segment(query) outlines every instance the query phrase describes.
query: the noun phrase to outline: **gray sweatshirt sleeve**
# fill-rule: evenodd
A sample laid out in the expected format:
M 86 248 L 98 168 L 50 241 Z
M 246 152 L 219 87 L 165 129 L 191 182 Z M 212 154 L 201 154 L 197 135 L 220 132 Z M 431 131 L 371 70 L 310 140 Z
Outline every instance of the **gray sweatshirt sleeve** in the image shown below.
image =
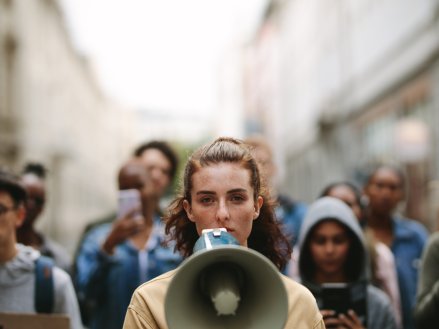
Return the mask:
M 435 233 L 430 238 L 423 254 L 421 265 L 418 289 L 417 304 L 415 310 L 415 319 L 417 324 L 417 328 L 421 329 L 426 328 L 431 328 L 432 323 L 437 323 L 439 320 L 439 312 L 438 314 L 439 306 L 439 233 Z
M 54 284 L 55 295 L 54 308 L 54 313 L 64 314 L 70 317 L 70 329 L 81 329 L 83 328 L 81 320 L 79 308 L 77 299 L 70 276 L 63 270 L 55 266 L 53 270 Z
M 379 289 L 370 285 L 368 287 L 368 300 L 367 304 L 368 310 L 368 322 L 367 329 L 397 329 L 396 319 L 389 299 L 385 293 Z

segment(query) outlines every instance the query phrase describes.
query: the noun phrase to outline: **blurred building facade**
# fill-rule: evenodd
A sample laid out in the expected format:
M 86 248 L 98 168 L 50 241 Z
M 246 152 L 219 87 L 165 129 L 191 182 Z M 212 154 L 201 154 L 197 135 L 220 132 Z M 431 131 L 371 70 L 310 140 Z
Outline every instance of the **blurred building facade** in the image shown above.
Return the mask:
M 422 221 L 431 229 L 436 229 L 439 213 L 437 202 L 439 171 L 439 0 L 360 0 L 356 1 L 282 0 L 270 0 L 259 29 L 251 43 L 245 47 L 246 61 L 244 87 L 246 134 L 263 133 L 272 144 L 283 173 L 281 188 L 296 197 L 305 201 L 312 201 L 324 185 L 337 179 L 350 179 L 360 183 L 364 177 L 364 166 L 375 161 L 391 161 L 400 163 L 407 171 L 410 191 L 405 207 L 406 214 Z
M 48 167 L 48 200 L 43 217 L 39 223 L 41 229 L 71 250 L 75 247 L 77 238 L 87 221 L 106 214 L 115 207 L 116 177 L 117 169 L 130 153 L 140 137 L 138 114 L 112 103 L 101 91 L 86 60 L 74 50 L 64 24 L 63 15 L 57 0 L 0 0 L 0 163 L 19 171 L 27 161 L 40 161 Z
M 192 115 L 188 115 L 184 113 L 165 113 L 168 111 L 161 111 L 157 109 L 153 110 L 142 109 L 137 112 L 140 122 L 140 127 L 139 135 L 143 140 L 162 139 L 166 135 L 166 139 L 174 144 L 180 144 L 195 145 L 200 143 L 200 140 L 203 140 L 211 136 L 212 127 L 213 123 L 211 118 L 201 115 L 194 114 Z

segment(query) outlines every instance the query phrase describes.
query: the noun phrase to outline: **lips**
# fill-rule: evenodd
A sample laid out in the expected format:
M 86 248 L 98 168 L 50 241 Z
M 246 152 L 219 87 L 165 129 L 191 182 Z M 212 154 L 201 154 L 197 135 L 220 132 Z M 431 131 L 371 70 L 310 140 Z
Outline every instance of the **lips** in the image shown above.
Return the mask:
M 336 267 L 338 266 L 338 262 L 336 261 L 326 261 L 321 264 L 325 267 L 327 267 L 331 268 Z

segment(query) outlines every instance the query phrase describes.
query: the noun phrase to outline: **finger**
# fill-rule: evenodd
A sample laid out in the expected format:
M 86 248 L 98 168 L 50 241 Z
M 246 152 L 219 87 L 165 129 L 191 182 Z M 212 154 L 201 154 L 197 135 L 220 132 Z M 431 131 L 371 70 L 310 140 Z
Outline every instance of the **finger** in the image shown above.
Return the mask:
M 337 327 L 341 325 L 341 321 L 336 317 L 328 317 L 324 319 L 324 323 L 326 328 L 333 328 Z
M 128 221 L 125 228 L 125 231 L 127 235 L 131 235 L 136 233 L 140 231 L 145 227 L 145 223 L 142 221 L 140 221 L 132 219 L 133 220 Z
M 120 240 L 124 240 L 129 236 L 136 233 L 137 232 L 143 228 L 145 224 L 144 225 L 143 221 L 139 221 L 132 219 L 126 219 L 126 220 L 119 222 L 113 229 L 113 234 L 117 236 L 119 241 Z
M 354 312 L 351 310 L 350 309 L 351 312 L 348 311 L 348 315 L 342 314 L 341 313 L 339 317 L 341 321 L 347 328 L 354 329 L 364 329 L 364 328 L 361 322 Z
M 355 312 L 355 311 L 351 309 L 349 310 L 348 311 L 348 315 L 352 320 L 358 324 L 361 324 L 361 322 L 359 318 Z
M 140 231 L 147 225 L 143 222 L 145 221 L 136 221 L 135 223 L 135 227 L 136 231 Z
M 320 314 L 321 313 L 323 318 L 330 317 L 331 317 L 335 316 L 336 312 L 332 310 L 322 309 L 324 310 L 320 310 Z
M 339 317 L 341 323 L 348 328 L 352 329 L 356 328 L 355 324 L 349 317 L 344 314 L 340 314 Z
M 124 217 L 125 218 L 130 218 L 130 219 L 134 218 L 139 215 L 139 214 L 141 210 L 140 206 L 136 206 L 136 207 L 131 208 Z

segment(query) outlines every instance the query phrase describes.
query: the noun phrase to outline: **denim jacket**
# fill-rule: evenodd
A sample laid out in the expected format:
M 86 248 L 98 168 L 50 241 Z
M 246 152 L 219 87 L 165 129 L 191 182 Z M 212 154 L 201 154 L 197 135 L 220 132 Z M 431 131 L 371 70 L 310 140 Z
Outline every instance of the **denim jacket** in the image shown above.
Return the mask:
M 428 232 L 423 226 L 415 221 L 395 216 L 392 218 L 394 238 L 391 249 L 395 257 L 396 266 L 399 284 L 404 329 L 414 329 L 413 316 L 413 312 L 416 301 L 416 295 L 418 279 L 418 272 L 420 264 L 420 260 L 424 246 L 428 237 Z
M 87 303 L 94 305 L 89 325 L 91 329 L 118 329 L 122 327 L 127 308 L 131 299 L 132 294 L 139 285 L 161 274 L 177 267 L 182 260 L 181 256 L 173 251 L 174 245 L 165 246 L 164 226 L 159 217 L 155 217 L 153 229 L 145 250 L 139 251 L 128 240 L 116 246 L 113 256 L 102 251 L 101 246 L 110 232 L 112 224 L 108 223 L 102 224 L 94 228 L 86 235 L 80 248 L 76 263 L 77 270 L 76 283 L 79 298 L 83 298 Z
M 295 201 L 288 197 L 281 194 L 278 198 L 278 205 L 275 209 L 276 217 L 281 225 L 282 230 L 284 234 L 288 239 L 290 243 L 291 247 L 294 247 L 297 241 L 300 231 L 303 220 L 307 211 L 307 206 L 303 203 Z

